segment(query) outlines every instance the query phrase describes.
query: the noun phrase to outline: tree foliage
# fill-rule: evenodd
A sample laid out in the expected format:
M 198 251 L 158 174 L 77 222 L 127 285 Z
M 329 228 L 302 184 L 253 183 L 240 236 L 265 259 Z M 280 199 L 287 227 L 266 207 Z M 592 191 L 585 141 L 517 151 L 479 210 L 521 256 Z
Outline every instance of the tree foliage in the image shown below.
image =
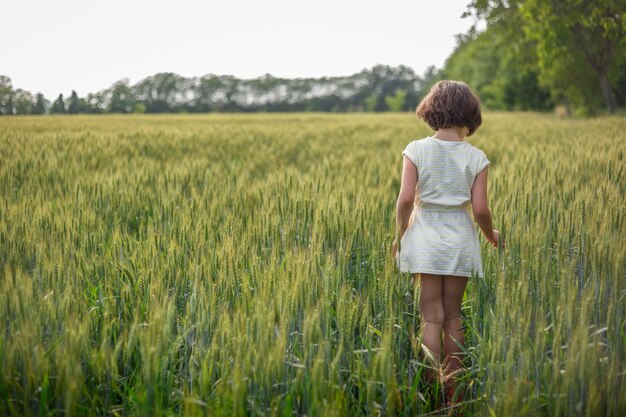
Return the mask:
M 110 91 L 110 95 L 108 99 L 107 111 L 113 113 L 129 113 L 134 111 L 136 101 L 130 86 L 128 79 L 123 79 L 111 85 Z
M 0 115 L 9 115 L 14 114 L 13 103 L 13 88 L 12 84 L 11 79 L 7 76 L 0 75 Z
M 50 112 L 52 114 L 65 114 L 67 111 L 64 100 L 62 95 L 61 93 L 53 103 Z
M 542 81 L 556 93 L 567 97 L 580 107 L 594 109 L 603 100 L 609 112 L 613 112 L 617 106 L 613 90 L 618 72 L 623 70 L 626 41 L 626 0 L 606 0 L 594 1 L 576 0 L 567 2 L 534 0 L 526 0 L 518 6 L 524 21 L 524 33 L 536 42 L 539 67 Z
M 569 1 L 547 0 L 474 0 L 469 5 L 467 15 L 486 23 L 487 29 L 477 34 L 474 26 L 459 44 L 446 65 L 442 74 L 451 77 L 464 77 L 470 83 L 474 83 L 488 105 L 497 108 L 524 108 L 539 109 L 548 107 L 555 103 L 564 103 L 582 113 L 592 113 L 604 105 L 612 113 L 621 102 L 620 97 L 626 83 L 626 0 L 573 0 Z
M 489 29 L 483 32 L 472 31 L 457 38 L 457 47 L 446 63 L 440 74 L 440 78 L 457 79 L 467 82 L 479 95 L 485 108 L 500 110 L 545 110 L 551 107 L 550 93 L 538 83 L 538 71 L 535 66 L 536 58 L 532 44 L 516 35 L 504 21 L 492 24 Z
M 405 90 L 397 90 L 394 96 L 386 96 L 385 101 L 387 106 L 390 111 L 399 112 L 404 110 L 405 106 L 406 99 L 407 93 Z
M 45 99 L 44 95 L 41 93 L 37 93 L 35 96 L 35 101 L 33 107 L 33 114 L 38 114 L 40 115 L 45 114 L 49 105 L 49 101 Z

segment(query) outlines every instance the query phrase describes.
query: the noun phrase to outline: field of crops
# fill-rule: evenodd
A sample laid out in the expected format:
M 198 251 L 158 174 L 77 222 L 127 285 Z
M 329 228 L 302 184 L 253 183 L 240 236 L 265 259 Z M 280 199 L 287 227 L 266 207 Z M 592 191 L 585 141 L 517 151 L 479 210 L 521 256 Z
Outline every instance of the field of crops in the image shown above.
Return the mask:
M 399 189 L 403 148 L 412 140 L 431 133 L 410 114 L 333 114 L 239 115 L 15 117 L 0 120 L 0 415 L 164 415 L 269 416 L 428 415 L 441 404 L 440 392 L 424 383 L 417 303 L 409 274 L 400 274 L 388 252 L 395 233 L 395 203 Z M 485 279 L 470 279 L 463 308 L 466 326 L 465 403 L 457 408 L 462 416 L 619 416 L 626 408 L 626 117 L 580 120 L 558 119 L 550 115 L 486 113 L 483 127 L 468 141 L 484 150 L 491 161 L 489 185 L 494 224 L 507 238 L 506 250 L 494 250 L 482 239 Z

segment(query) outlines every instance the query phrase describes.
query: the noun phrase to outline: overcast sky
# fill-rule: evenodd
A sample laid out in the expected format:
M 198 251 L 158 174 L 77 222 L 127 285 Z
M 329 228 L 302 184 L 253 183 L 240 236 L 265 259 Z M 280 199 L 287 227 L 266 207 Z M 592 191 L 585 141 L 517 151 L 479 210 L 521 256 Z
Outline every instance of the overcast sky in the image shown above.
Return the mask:
M 420 74 L 430 65 L 441 66 L 455 45 L 455 34 L 465 32 L 472 23 L 470 18 L 460 19 L 470 0 L 314 0 L 180 0 L 172 1 L 150 0 L 7 0 L 2 7 L 3 18 L 0 27 L 0 74 L 11 77 L 14 87 L 44 93 L 50 100 L 62 93 L 66 96 L 74 89 L 82 96 L 108 87 L 119 79 L 128 78 L 133 83 L 158 72 L 174 72 L 184 76 L 199 76 L 210 73 L 234 75 L 241 78 L 254 78 L 267 73 L 283 77 L 318 77 L 326 75 L 349 75 L 377 64 L 410 66 Z

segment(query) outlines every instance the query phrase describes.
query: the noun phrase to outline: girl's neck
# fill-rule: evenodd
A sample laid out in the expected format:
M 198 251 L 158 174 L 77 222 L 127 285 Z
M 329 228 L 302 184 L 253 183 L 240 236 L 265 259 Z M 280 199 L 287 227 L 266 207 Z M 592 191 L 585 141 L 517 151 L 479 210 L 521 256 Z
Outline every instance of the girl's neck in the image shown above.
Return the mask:
M 447 128 L 442 128 L 438 129 L 433 137 L 440 140 L 449 141 L 459 141 L 457 142 L 463 141 L 469 132 L 469 129 L 466 127 L 458 127 L 454 126 Z

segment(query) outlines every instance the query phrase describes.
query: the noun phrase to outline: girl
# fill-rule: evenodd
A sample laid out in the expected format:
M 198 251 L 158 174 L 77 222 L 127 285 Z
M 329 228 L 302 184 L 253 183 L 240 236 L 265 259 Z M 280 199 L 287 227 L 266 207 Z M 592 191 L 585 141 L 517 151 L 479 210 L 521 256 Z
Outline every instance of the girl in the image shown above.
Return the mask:
M 455 388 L 453 377 L 461 367 L 459 343 L 464 344 L 464 332 L 461 319 L 461 305 L 468 278 L 473 275 L 483 277 L 478 237 L 468 210 L 471 205 L 474 218 L 488 241 L 496 248 L 500 241 L 499 231 L 493 229 L 487 196 L 487 167 L 490 163 L 484 152 L 463 140 L 478 129 L 482 121 L 479 99 L 464 82 L 443 80 L 435 84 L 416 110 L 417 116 L 425 121 L 436 133 L 432 136 L 410 142 L 403 152 L 403 166 L 402 181 L 397 204 L 397 224 L 401 237 L 399 254 L 397 254 L 397 238 L 393 243 L 393 257 L 397 255 L 400 271 L 413 273 L 413 285 L 420 284 L 419 306 L 422 322 L 422 343 L 437 361 L 442 360 L 441 334 L 443 330 L 443 364 L 446 401 L 451 405 Z

